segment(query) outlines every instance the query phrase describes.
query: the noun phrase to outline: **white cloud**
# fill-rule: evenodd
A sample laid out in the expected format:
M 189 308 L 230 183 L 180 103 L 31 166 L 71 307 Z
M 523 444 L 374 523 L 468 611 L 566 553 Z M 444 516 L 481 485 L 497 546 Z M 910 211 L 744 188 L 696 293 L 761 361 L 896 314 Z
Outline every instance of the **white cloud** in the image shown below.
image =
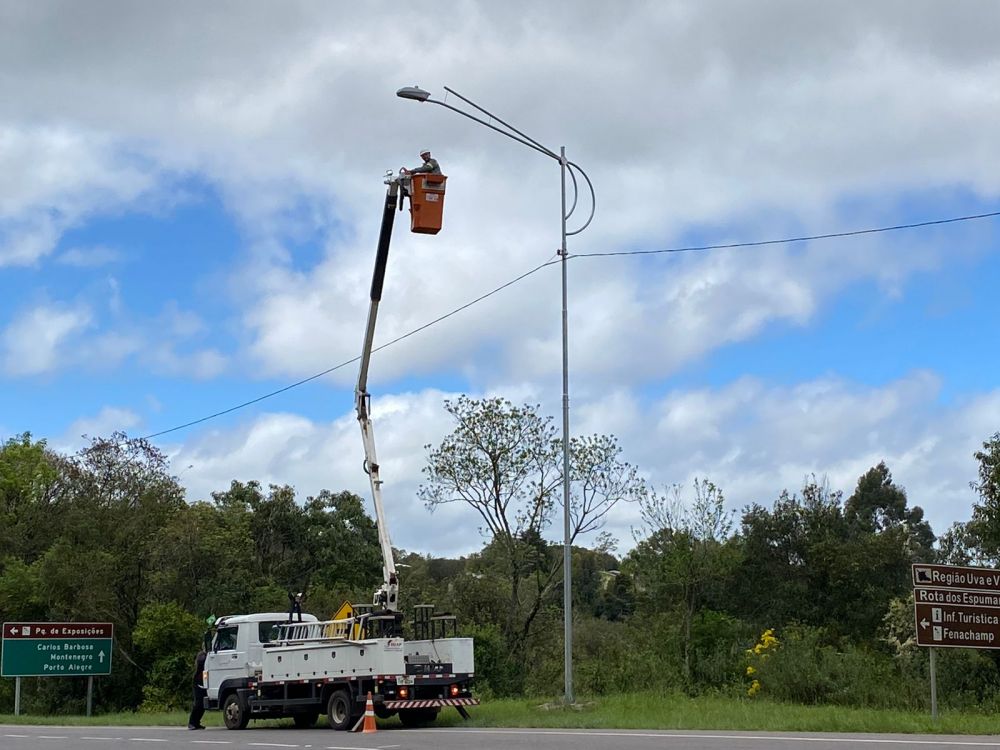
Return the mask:
M 78 268 L 94 268 L 110 264 L 122 260 L 122 252 L 106 246 L 98 245 L 90 247 L 74 247 L 61 252 L 56 259 L 60 264 Z
M 65 126 L 30 127 L 25 123 L 9 120 L 9 113 L 6 119 L 0 114 L 0 265 L 31 265 L 52 252 L 64 231 L 93 213 L 117 209 L 133 203 L 153 188 L 158 180 L 156 168 L 127 154 L 125 145 L 108 136 Z M 71 252 L 67 254 L 71 262 L 78 263 L 88 258 L 85 254 Z
M 58 368 L 62 358 L 68 356 L 77 336 L 88 328 L 92 319 L 91 311 L 85 307 L 69 307 L 44 304 L 23 312 L 6 326 L 0 335 L 0 362 L 5 373 L 12 376 L 27 376 L 41 374 Z
M 194 345 L 205 335 L 206 327 L 201 317 L 170 302 L 157 316 L 145 317 L 132 311 L 125 315 L 119 282 L 112 277 L 106 280 L 110 291 L 106 305 L 117 323 L 113 326 L 103 326 L 93 307 L 83 302 L 74 303 L 46 302 L 20 312 L 0 332 L 0 370 L 12 377 L 24 377 L 55 373 L 70 367 L 80 367 L 90 371 L 107 372 L 130 360 L 136 360 L 160 375 L 187 377 L 201 380 L 214 378 L 226 371 L 231 358 L 214 347 Z
M 140 425 L 141 417 L 131 410 L 119 407 L 105 406 L 97 415 L 79 418 L 71 424 L 63 435 L 55 440 L 53 447 L 62 452 L 72 453 L 89 444 L 89 439 L 99 437 L 105 437 L 116 431 L 128 431 Z
M 208 348 L 185 353 L 178 352 L 172 343 L 163 343 L 145 349 L 142 355 L 142 360 L 148 363 L 152 371 L 160 375 L 188 377 L 198 380 L 205 380 L 217 377 L 226 371 L 229 361 L 227 357 L 216 349 Z

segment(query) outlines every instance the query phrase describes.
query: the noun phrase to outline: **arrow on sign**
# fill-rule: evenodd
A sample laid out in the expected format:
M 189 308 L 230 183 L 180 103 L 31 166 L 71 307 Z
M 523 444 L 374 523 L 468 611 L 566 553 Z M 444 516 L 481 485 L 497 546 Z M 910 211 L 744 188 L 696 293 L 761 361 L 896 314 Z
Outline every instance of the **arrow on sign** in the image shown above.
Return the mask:
M 921 628 L 927 628 L 929 625 L 925 618 L 920 621 Z
M 10 631 L 11 633 L 11 635 L 17 635 L 18 631 L 18 628 L 14 627 L 11 627 Z
M 103 663 L 104 657 L 105 655 L 102 649 L 99 653 L 99 662 L 102 663 Z

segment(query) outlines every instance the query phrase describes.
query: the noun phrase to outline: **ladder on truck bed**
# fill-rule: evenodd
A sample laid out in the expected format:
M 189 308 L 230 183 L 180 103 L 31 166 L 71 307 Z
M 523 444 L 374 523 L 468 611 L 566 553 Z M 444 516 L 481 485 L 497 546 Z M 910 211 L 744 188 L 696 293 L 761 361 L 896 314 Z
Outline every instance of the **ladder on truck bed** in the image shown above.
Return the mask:
M 402 615 L 394 612 L 382 613 L 365 612 L 349 618 L 312 622 L 290 622 L 277 625 L 278 632 L 268 645 L 272 645 L 332 640 L 362 640 L 397 636 Z

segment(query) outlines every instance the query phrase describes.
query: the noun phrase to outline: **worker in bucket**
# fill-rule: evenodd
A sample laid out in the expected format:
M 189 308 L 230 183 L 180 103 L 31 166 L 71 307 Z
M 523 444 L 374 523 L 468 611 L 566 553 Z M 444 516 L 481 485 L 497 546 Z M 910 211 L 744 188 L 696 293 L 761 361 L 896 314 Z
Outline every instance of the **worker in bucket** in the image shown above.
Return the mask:
M 429 149 L 424 149 L 419 153 L 423 160 L 423 164 L 412 169 L 402 168 L 401 173 L 403 174 L 402 185 L 402 192 L 404 198 L 411 194 L 411 175 L 415 173 L 442 174 L 438 161 L 432 157 Z
M 424 163 L 420 166 L 412 169 L 404 169 L 405 174 L 423 173 L 436 174 L 441 174 L 441 170 L 438 162 L 432 157 L 429 149 L 424 149 L 419 153 Z

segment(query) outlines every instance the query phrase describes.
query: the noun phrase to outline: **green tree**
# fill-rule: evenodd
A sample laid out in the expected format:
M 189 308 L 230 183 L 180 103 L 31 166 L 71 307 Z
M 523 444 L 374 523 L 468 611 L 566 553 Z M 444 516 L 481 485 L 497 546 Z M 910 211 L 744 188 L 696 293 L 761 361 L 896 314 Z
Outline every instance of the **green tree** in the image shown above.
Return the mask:
M 907 546 L 914 561 L 926 561 L 931 557 L 935 536 L 928 522 L 924 520 L 923 510 L 918 506 L 908 507 L 906 491 L 894 483 L 889 469 L 884 460 L 860 477 L 854 491 L 845 504 L 844 513 L 848 522 L 854 524 L 861 533 L 879 535 L 896 533 Z
M 783 491 L 770 509 L 755 503 L 744 510 L 738 535 L 740 562 L 730 585 L 728 610 L 749 621 L 765 627 L 775 627 L 794 621 L 813 623 L 826 620 L 828 603 L 826 599 L 828 588 L 837 578 L 832 576 L 830 556 L 847 535 L 839 495 L 814 479 L 805 483 L 801 496 Z
M 974 504 L 969 529 L 977 540 L 982 555 L 987 559 L 993 561 L 1000 559 L 1000 431 L 992 435 L 974 455 L 978 463 L 978 479 L 970 483 L 971 488 L 979 495 L 979 502 Z
M 301 540 L 303 562 L 310 586 L 323 586 L 337 597 L 369 600 L 382 575 L 382 562 L 376 523 L 365 511 L 362 499 L 351 492 L 333 493 L 324 489 L 317 496 L 307 498 L 303 511 L 305 532 Z
M 732 533 L 733 513 L 725 508 L 725 499 L 721 490 L 708 479 L 694 481 L 695 498 L 689 506 L 685 505 L 678 485 L 671 486 L 664 494 L 650 493 L 640 501 L 639 507 L 643 525 L 637 546 L 626 560 L 626 568 L 633 577 L 645 610 L 649 612 L 678 611 L 681 618 L 680 640 L 685 681 L 690 681 L 692 674 L 693 644 L 692 629 L 696 615 L 703 606 L 717 598 L 719 590 L 734 562 L 726 544 Z
M 935 562 L 943 564 L 962 566 L 979 565 L 985 562 L 980 555 L 980 543 L 974 532 L 974 524 L 969 523 L 955 522 L 949 529 L 938 538 Z
M 435 449 L 428 445 L 428 463 L 424 470 L 426 480 L 417 493 L 430 509 L 452 502 L 464 503 L 476 512 L 483 524 L 480 530 L 488 540 L 487 557 L 496 562 L 502 575 L 509 584 L 509 602 L 501 627 L 510 647 L 517 647 L 528 635 L 543 602 L 553 587 L 555 561 L 547 553 L 542 535 L 549 522 L 553 508 L 553 492 L 560 482 L 558 445 L 551 419 L 540 416 L 536 406 L 517 406 L 501 398 L 474 400 L 463 395 L 456 400 L 446 400 L 444 406 L 457 426 Z
M 571 483 L 570 515 L 571 519 L 571 538 L 574 542 L 579 536 L 601 529 L 609 512 L 621 501 L 636 502 L 647 496 L 646 487 L 635 466 L 622 459 L 623 450 L 614 435 L 594 435 L 570 439 Z
M 45 441 L 33 441 L 30 434 L 26 432 L 16 438 L 10 438 L 0 446 L 0 556 L 11 556 L 29 564 L 41 556 L 58 533 L 59 525 L 59 508 L 53 503 L 58 485 L 58 460 L 46 447 Z
M 537 406 L 516 406 L 504 398 L 471 399 L 464 395 L 443 405 L 456 424 L 454 429 L 435 449 L 428 445 L 428 465 L 424 468 L 425 480 L 417 492 L 431 510 L 446 503 L 462 503 L 474 509 L 483 524 L 480 530 L 489 542 L 478 562 L 493 565 L 510 597 L 501 628 L 511 651 L 517 652 L 528 639 L 544 606 L 558 606 L 555 593 L 561 581 L 562 559 L 559 548 L 546 541 L 544 534 L 562 497 L 562 448 L 551 419 L 540 415 Z M 608 513 L 620 501 L 638 498 L 643 487 L 635 469 L 621 458 L 622 449 L 613 436 L 597 435 L 571 440 L 570 478 L 572 487 L 570 546 L 580 535 L 600 529 Z
M 199 502 L 184 507 L 167 521 L 157 535 L 154 562 L 155 574 L 151 583 L 154 599 L 158 601 L 173 601 L 191 612 L 221 615 L 249 611 L 251 603 L 251 591 L 258 582 L 251 535 L 249 511 L 238 507 Z
M 860 477 L 854 492 L 846 503 L 823 482 L 807 481 L 800 496 L 783 493 L 770 511 L 755 505 L 745 511 L 739 538 L 743 557 L 730 599 L 739 615 L 766 627 L 778 627 L 793 621 L 824 628 L 832 640 L 842 635 L 870 643 L 875 642 L 890 600 L 907 593 L 911 562 L 933 559 L 933 534 L 920 508 L 907 508 L 905 492 L 893 483 L 888 469 L 883 462 Z

